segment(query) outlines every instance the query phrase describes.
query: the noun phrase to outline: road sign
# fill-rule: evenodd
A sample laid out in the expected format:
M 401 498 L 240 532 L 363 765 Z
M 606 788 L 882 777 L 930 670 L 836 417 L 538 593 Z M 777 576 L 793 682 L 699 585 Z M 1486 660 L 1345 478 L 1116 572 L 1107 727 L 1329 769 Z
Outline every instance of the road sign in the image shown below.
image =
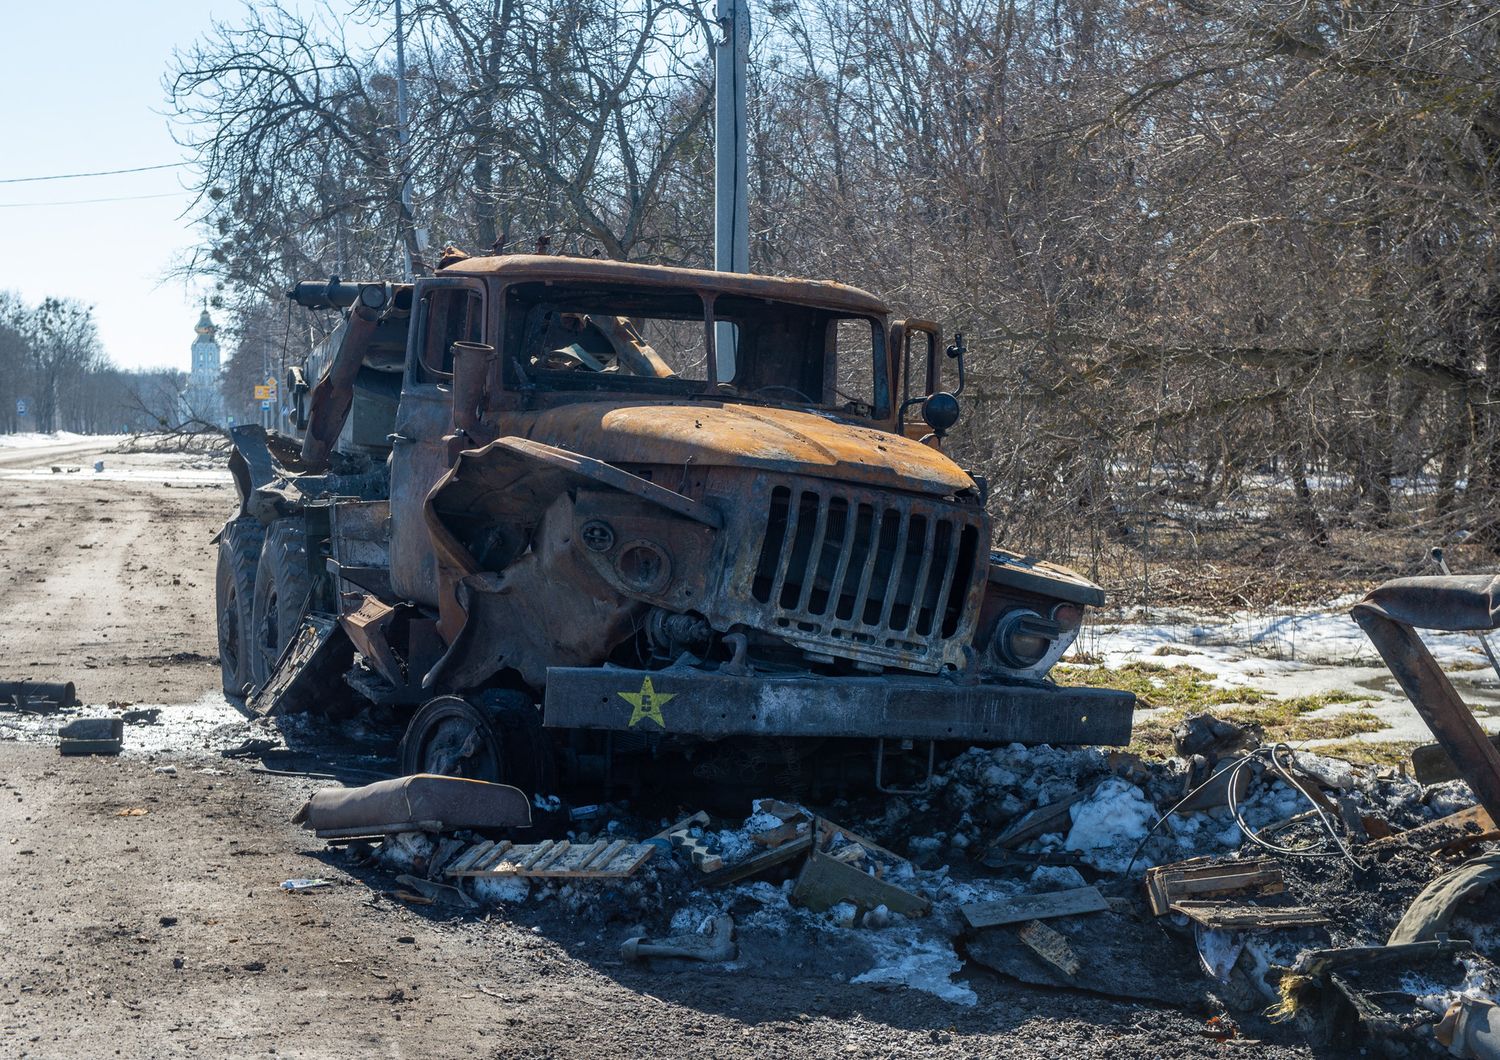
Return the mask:
M 26 399 L 23 398 L 16 401 L 16 409 L 17 415 L 24 416 L 28 414 L 29 405 Z
M 269 411 L 272 406 L 272 402 L 269 400 L 262 400 L 259 405 L 263 411 Z
M 276 388 L 272 385 L 255 385 L 253 389 L 254 393 L 253 395 L 255 400 L 266 402 L 274 399 L 276 395 Z

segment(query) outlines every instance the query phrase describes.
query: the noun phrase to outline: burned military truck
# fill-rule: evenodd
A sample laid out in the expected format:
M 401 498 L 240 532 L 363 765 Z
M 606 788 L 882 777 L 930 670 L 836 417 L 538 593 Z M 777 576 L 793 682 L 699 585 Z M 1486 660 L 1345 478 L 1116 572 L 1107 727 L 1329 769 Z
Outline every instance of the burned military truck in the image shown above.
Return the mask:
M 934 323 L 892 320 L 881 300 L 845 285 L 550 256 L 469 257 L 413 284 L 306 282 L 289 293 L 302 307 L 342 315 L 331 336 L 288 376 L 297 437 L 248 426 L 233 429 L 231 465 L 241 505 L 219 534 L 218 617 L 224 688 L 264 711 L 329 710 L 352 695 L 407 717 L 401 768 L 504 781 L 535 791 L 563 771 L 619 774 L 622 762 L 677 749 L 707 772 L 742 770 L 769 746 L 783 763 L 862 759 L 881 787 L 930 765 L 937 747 L 1003 743 L 1122 744 L 1129 740 L 1134 699 L 1122 691 L 1055 687 L 1046 677 L 1103 593 L 1067 569 L 994 550 L 983 481 L 959 468 L 939 447 L 959 410 L 944 378 L 963 379 L 963 340 L 946 347 Z

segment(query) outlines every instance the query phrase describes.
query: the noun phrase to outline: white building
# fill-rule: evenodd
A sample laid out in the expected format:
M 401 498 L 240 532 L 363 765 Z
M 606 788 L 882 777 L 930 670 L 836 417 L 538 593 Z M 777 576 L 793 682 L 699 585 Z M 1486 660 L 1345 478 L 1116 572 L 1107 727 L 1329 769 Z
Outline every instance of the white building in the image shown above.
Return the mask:
M 220 383 L 220 347 L 215 338 L 217 329 L 205 307 L 195 328 L 197 337 L 191 347 L 192 361 L 187 383 L 182 396 L 184 421 L 197 421 L 215 426 L 223 426 L 225 417 L 224 404 Z

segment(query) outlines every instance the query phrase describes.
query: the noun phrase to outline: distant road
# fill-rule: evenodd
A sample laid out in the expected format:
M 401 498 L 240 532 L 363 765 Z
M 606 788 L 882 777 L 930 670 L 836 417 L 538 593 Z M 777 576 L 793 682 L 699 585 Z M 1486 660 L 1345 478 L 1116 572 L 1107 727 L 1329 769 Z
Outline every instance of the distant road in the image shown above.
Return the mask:
M 82 456 L 115 452 L 126 436 L 101 436 L 96 438 L 76 439 L 35 446 L 6 447 L 0 441 L 0 467 L 19 467 L 44 466 L 64 458 L 77 462 Z

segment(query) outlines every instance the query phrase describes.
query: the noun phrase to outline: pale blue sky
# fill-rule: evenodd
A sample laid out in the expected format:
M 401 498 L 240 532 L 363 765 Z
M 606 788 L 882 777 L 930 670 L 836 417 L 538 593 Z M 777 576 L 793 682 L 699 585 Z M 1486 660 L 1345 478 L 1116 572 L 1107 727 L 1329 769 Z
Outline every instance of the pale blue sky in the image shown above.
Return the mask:
M 174 47 L 186 47 L 208 30 L 214 18 L 235 20 L 244 9 L 241 0 L 63 0 L 8 0 L 0 5 L 0 100 L 4 101 L 4 138 L 0 153 L 0 180 L 181 162 L 185 153 L 174 143 L 166 116 L 162 80 Z M 165 276 L 194 240 L 186 212 L 191 198 L 181 187 L 185 171 L 169 169 L 125 175 L 28 183 L 0 183 L 0 290 L 13 290 L 33 302 L 50 295 L 77 298 L 93 306 L 107 353 L 121 366 L 189 368 L 192 330 L 206 285 L 188 285 Z M 136 196 L 166 196 L 73 205 L 21 205 Z

